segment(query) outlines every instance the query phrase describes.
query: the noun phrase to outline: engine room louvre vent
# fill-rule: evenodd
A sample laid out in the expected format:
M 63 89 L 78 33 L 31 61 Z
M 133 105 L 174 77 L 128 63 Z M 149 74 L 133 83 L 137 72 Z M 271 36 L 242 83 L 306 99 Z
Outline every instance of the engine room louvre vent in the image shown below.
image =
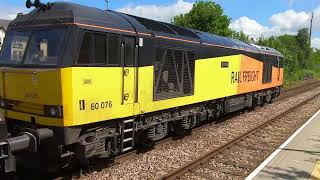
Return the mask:
M 195 55 L 193 51 L 186 50 L 182 50 L 166 48 L 156 48 L 156 55 L 154 65 L 154 100 L 160 100 L 167 99 L 184 96 L 193 95 L 194 91 L 194 82 L 195 60 Z

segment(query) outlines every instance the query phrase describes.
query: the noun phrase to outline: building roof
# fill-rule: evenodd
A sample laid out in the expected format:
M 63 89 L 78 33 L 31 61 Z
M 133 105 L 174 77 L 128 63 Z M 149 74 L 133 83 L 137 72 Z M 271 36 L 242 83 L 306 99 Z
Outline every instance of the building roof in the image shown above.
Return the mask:
M 3 30 L 6 30 L 8 26 L 11 21 L 9 20 L 0 19 L 0 29 L 1 27 L 5 29 Z

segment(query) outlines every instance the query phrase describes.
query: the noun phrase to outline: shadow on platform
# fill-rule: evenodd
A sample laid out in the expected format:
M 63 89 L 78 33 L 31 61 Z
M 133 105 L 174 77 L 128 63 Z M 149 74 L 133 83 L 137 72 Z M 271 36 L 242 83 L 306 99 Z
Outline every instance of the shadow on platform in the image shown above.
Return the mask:
M 295 168 L 294 167 L 290 167 L 287 169 L 280 168 L 266 167 L 265 170 L 260 171 L 264 174 L 260 174 L 260 178 L 265 179 L 288 179 L 292 180 L 309 179 L 315 179 L 315 177 L 311 177 L 310 172 L 303 171 Z

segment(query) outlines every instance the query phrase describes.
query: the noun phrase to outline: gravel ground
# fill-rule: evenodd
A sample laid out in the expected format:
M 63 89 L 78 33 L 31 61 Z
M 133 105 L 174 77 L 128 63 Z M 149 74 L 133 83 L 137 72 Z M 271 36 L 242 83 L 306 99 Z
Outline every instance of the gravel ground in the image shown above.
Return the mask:
M 158 179 L 162 176 L 174 170 L 221 145 L 254 127 L 275 116 L 319 92 L 320 88 L 316 88 L 316 89 L 282 101 L 279 101 L 255 110 L 227 120 L 221 123 L 215 124 L 195 132 L 191 135 L 182 139 L 168 143 L 162 146 L 161 145 L 152 150 L 121 162 L 98 172 L 93 172 L 82 176 L 81 179 L 92 179 L 96 180 L 105 179 Z
M 277 122 L 270 125 L 262 130 L 260 130 L 258 134 L 258 138 L 251 137 L 240 143 L 238 143 L 242 145 L 238 146 L 236 145 L 220 154 L 209 161 L 209 162 L 197 168 L 196 172 L 200 172 L 199 177 L 194 174 L 188 173 L 181 179 L 202 179 L 201 176 L 204 177 L 208 176 L 207 174 L 210 174 L 211 178 L 234 179 L 243 179 L 243 176 L 250 174 L 253 170 L 288 138 L 312 116 L 316 112 L 317 112 L 320 106 L 320 96 L 302 107 L 297 111 L 295 111 L 277 120 Z M 235 166 L 227 166 L 222 163 L 218 163 L 222 161 L 233 164 Z M 213 170 L 208 170 L 207 164 L 216 168 Z M 235 172 L 239 173 L 240 170 L 240 176 L 236 176 L 231 173 Z M 248 167 L 248 165 L 253 167 L 251 168 L 241 168 L 244 167 Z M 200 173 L 207 173 L 205 176 Z M 263 148 L 263 146 L 268 148 L 266 149 Z M 260 149 L 264 149 L 263 151 L 260 151 Z M 254 150 L 255 147 L 258 150 Z M 248 145 L 250 146 L 248 149 Z M 226 171 L 228 172 L 221 172 Z

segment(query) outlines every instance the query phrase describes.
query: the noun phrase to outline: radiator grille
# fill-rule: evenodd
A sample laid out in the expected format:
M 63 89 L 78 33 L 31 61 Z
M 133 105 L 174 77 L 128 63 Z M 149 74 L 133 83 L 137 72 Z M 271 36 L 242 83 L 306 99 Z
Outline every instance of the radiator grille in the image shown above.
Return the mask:
M 154 100 L 166 99 L 184 96 L 191 95 L 194 93 L 194 82 L 195 60 L 195 55 L 193 51 L 187 50 L 182 50 L 167 48 L 156 48 L 156 55 L 154 65 Z

